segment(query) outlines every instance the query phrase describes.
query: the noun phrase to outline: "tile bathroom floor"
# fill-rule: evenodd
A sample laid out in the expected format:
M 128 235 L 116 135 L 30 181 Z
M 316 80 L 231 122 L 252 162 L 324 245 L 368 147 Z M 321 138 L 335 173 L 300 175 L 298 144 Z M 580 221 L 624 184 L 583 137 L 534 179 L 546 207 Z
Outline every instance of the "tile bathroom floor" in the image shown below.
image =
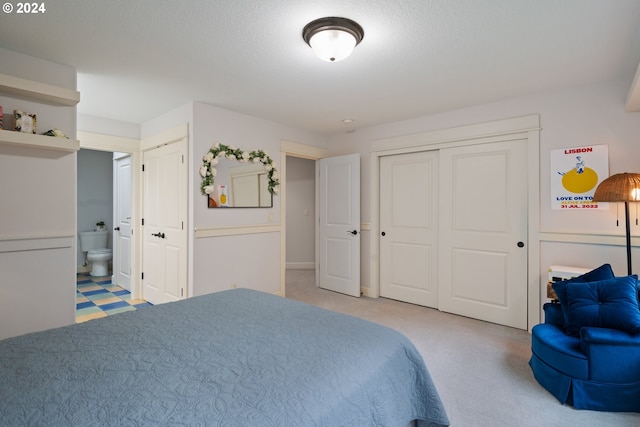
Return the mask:
M 111 283 L 111 276 L 99 277 L 94 277 L 87 274 L 77 273 L 76 323 L 79 323 L 127 311 L 131 311 L 153 305 L 144 300 L 132 300 L 130 292 L 118 286 Z

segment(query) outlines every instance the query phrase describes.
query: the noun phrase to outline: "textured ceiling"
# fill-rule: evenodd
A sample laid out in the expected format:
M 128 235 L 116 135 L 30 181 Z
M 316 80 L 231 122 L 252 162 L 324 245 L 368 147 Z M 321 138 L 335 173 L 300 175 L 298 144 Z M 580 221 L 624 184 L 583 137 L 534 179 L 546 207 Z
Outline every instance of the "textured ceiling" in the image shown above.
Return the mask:
M 632 81 L 640 56 L 640 0 L 233 0 L 45 0 L 46 13 L 34 15 L 0 14 L 0 47 L 74 67 L 78 70 L 78 89 L 82 92 L 78 112 L 138 124 L 194 100 L 324 134 L 329 134 L 538 92 L 620 78 Z M 316 58 L 302 39 L 301 30 L 307 22 L 323 16 L 343 16 L 357 21 L 365 30 L 364 40 L 350 57 L 339 63 L 326 63 Z M 346 118 L 355 120 L 349 126 L 341 122 Z

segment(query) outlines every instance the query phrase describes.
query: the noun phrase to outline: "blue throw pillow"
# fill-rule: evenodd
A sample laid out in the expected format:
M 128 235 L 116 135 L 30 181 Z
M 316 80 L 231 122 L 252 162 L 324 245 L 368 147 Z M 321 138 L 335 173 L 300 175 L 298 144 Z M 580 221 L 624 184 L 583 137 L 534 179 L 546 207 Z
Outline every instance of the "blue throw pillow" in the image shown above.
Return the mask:
M 585 283 L 570 283 L 567 287 L 568 310 L 569 318 L 567 330 L 567 335 L 579 336 L 581 328 L 588 326 L 622 330 L 634 335 L 640 333 L 640 312 L 637 293 L 637 276 L 626 276 L 601 281 Z
M 567 286 L 572 283 L 585 283 L 615 278 L 611 265 L 607 263 L 593 270 L 582 275 L 568 280 L 555 282 L 551 285 L 561 305 L 564 319 L 564 326 L 566 331 L 569 321 L 568 316 L 567 293 Z

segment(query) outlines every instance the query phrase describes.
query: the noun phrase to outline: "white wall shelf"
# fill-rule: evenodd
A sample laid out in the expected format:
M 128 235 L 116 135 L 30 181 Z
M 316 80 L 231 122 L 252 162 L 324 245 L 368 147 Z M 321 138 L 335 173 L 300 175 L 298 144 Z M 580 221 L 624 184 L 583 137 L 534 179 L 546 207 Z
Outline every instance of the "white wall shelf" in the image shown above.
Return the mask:
M 80 94 L 78 91 L 29 80 L 4 74 L 0 74 L 0 93 L 34 100 L 56 105 L 67 106 L 75 106 L 80 100 Z
M 4 130 L 0 130 L 0 145 L 11 146 L 16 146 L 30 148 L 34 148 L 67 152 L 74 152 L 79 150 L 79 141 L 70 139 L 33 134 L 24 133 Z
M 80 101 L 80 95 L 78 91 L 29 80 L 5 74 L 0 74 L 0 93 L 29 99 L 59 106 L 74 106 Z M 9 146 L 15 146 L 67 152 L 74 152 L 79 150 L 79 141 L 40 135 L 23 133 L 5 130 L 0 130 L 0 145 Z

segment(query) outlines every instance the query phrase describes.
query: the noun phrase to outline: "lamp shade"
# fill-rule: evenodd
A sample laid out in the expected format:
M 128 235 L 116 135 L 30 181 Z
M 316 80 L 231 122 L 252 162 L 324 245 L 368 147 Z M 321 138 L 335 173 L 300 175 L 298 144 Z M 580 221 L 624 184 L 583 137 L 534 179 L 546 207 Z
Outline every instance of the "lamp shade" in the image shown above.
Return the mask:
M 609 177 L 600 183 L 596 189 L 593 199 L 594 202 L 619 202 L 640 201 L 640 174 L 634 173 L 619 173 Z
M 330 62 L 337 62 L 343 60 L 351 54 L 356 45 L 360 43 L 364 36 L 364 32 L 361 26 L 355 22 L 346 18 L 332 17 L 328 17 L 315 20 L 311 22 L 304 27 L 302 36 L 305 41 L 311 48 L 315 55 L 321 59 Z

